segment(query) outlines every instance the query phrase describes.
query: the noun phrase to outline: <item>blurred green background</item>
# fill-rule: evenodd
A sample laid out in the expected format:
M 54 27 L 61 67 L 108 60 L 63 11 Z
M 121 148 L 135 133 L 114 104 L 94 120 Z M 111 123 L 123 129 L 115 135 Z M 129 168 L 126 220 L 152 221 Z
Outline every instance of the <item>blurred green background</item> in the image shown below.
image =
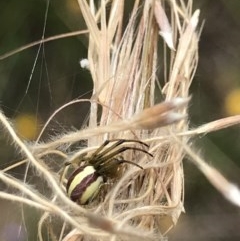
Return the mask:
M 39 128 L 58 107 L 76 98 L 87 98 L 91 96 L 92 83 L 88 71 L 80 69 L 79 60 L 87 57 L 86 36 L 82 35 L 46 43 L 39 50 L 39 45 L 26 50 L 0 61 L 0 102 L 1 108 L 7 116 L 13 120 L 20 133 L 30 140 L 34 140 Z M 240 114 L 240 0 L 220 0 L 216 1 L 208 0 L 194 0 L 194 9 L 201 8 L 201 20 L 205 21 L 200 41 L 199 51 L 200 57 L 198 69 L 191 88 L 192 98 L 190 109 L 190 125 L 194 127 L 213 120 L 235 114 Z M 192 165 L 186 161 L 185 166 L 185 203 L 186 213 L 181 216 L 177 226 L 169 235 L 169 239 L 174 241 L 183 240 L 205 241 L 226 240 L 240 240 L 240 210 L 230 204 L 208 183 L 203 175 Z M 0 56 L 19 47 L 42 38 L 47 2 L 43 0 L 27 0 L 23 1 L 9 0 L 0 2 Z M 240 186 L 240 127 L 236 126 L 195 139 L 195 144 L 206 161 L 219 169 L 226 176 Z M 85 28 L 76 0 L 51 0 L 47 14 L 44 36 L 48 37 Z M 89 103 L 79 103 L 66 108 L 58 114 L 50 124 L 44 138 L 49 138 L 50 135 L 80 128 L 88 112 Z M 21 214 L 13 208 L 9 209 L 7 203 L 0 201 L 1 209 L 6 210 L 0 219 L 0 240 L 12 241 L 17 240 L 25 240 L 24 231 L 20 232 L 19 238 L 9 236 L 9 233 L 15 234 L 12 230 L 19 230 Z M 11 140 L 1 132 L 0 165 L 3 168 L 11 163 L 17 154 L 11 145 Z M 15 175 L 21 176 L 21 168 L 15 169 Z M 37 239 L 33 232 L 28 240 Z M 1 189 L 7 187 L 0 185 Z M 30 209 L 32 213 L 37 213 Z

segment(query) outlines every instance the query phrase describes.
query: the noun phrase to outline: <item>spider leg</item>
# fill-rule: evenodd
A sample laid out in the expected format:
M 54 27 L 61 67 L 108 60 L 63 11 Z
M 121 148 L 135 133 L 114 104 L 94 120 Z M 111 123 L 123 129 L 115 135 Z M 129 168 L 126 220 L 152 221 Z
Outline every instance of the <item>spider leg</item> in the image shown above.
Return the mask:
M 132 139 L 113 139 L 109 140 L 106 140 L 92 155 L 93 160 L 96 156 L 99 158 L 103 157 L 106 154 L 111 151 L 115 148 L 123 143 L 128 142 L 133 142 L 138 143 L 147 147 L 150 147 L 147 144 L 141 141 Z M 110 143 L 113 142 L 117 142 L 111 146 L 107 148 L 102 152 L 101 152 L 105 146 L 106 146 Z
M 72 163 L 68 161 L 67 161 L 64 163 L 65 167 L 71 165 Z
M 114 140 L 116 139 L 112 140 L 106 140 L 91 156 L 92 160 L 93 159 L 96 157 L 100 158 L 101 157 L 105 155 L 107 153 L 112 150 L 116 147 L 122 144 L 125 141 L 122 139 L 117 140 L 119 139 Z M 110 143 L 113 142 L 117 142 L 111 146 L 107 148 L 102 152 L 101 152 L 104 148 L 106 146 Z
M 127 160 L 123 159 L 123 158 L 121 155 L 120 158 L 116 158 L 116 162 L 117 160 L 118 164 L 121 164 L 126 163 L 131 164 L 135 166 L 141 168 L 139 169 L 143 169 L 143 167 L 134 162 Z
M 121 153 L 126 151 L 127 150 L 134 150 L 143 152 L 147 154 L 152 157 L 153 157 L 153 155 L 147 151 L 143 149 L 135 147 L 130 147 L 131 146 L 127 147 L 123 147 L 109 154 L 110 155 L 103 156 L 99 158 L 98 157 L 94 160 L 97 162 L 94 162 L 94 166 L 96 166 L 98 168 L 104 161 L 109 160 L 110 160 L 115 156 Z
M 119 165 L 125 163 L 131 164 L 141 169 L 143 169 L 143 167 L 131 161 L 126 160 L 122 158 L 121 159 L 119 158 L 118 158 L 111 159 L 111 162 L 109 162 L 108 166 L 103 166 L 98 169 L 98 173 L 101 175 L 102 175 L 107 172 L 113 168 L 117 165 Z

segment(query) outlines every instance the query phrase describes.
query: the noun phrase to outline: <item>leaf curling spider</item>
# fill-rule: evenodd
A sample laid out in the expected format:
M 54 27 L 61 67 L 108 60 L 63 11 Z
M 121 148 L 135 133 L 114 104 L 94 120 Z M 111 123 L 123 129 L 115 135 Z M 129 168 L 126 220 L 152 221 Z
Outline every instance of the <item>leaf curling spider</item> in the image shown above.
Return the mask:
M 82 156 L 80 160 L 73 161 L 80 166 L 77 169 L 71 173 L 67 181 L 66 188 L 67 193 L 71 200 L 78 203 L 82 205 L 87 204 L 89 201 L 94 199 L 98 193 L 102 184 L 106 182 L 113 174 L 115 175 L 119 166 L 124 163 L 134 165 L 141 169 L 144 169 L 140 165 L 128 160 L 124 160 L 122 156 L 118 156 L 119 154 L 124 152 L 127 150 L 133 150 L 142 152 L 147 154 L 152 157 L 152 154 L 145 150 L 141 148 L 129 146 L 125 146 L 119 147 L 121 145 L 128 142 L 137 143 L 148 148 L 149 146 L 145 143 L 141 141 L 137 140 L 123 139 L 114 139 L 110 140 L 107 140 L 94 152 L 88 157 Z M 106 146 L 111 142 L 116 142 L 109 147 Z M 81 166 L 80 165 L 83 161 L 85 164 Z M 66 166 L 71 164 L 73 163 L 66 163 Z

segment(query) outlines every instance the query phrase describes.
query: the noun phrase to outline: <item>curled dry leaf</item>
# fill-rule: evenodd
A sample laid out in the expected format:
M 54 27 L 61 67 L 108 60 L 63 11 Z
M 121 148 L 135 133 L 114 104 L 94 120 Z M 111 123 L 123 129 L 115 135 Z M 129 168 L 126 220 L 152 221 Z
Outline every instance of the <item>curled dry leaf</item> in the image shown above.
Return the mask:
M 186 115 L 181 113 L 173 112 L 180 108 L 186 106 L 190 98 L 176 98 L 169 101 L 166 101 L 144 110 L 139 114 L 133 117 L 130 121 L 131 122 L 134 129 L 152 129 L 156 128 L 175 123 L 186 117 Z

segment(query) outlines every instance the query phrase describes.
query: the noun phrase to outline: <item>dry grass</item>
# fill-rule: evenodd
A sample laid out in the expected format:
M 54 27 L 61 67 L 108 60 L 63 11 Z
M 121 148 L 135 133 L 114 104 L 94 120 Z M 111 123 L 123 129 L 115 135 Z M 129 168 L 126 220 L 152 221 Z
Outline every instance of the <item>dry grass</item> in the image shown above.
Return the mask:
M 99 1 L 99 7 L 92 1 L 79 0 L 79 5 L 89 32 L 89 43 L 88 54 L 89 68 L 94 84 L 91 106 L 89 125 L 86 129 L 56 137 L 52 141 L 42 144 L 26 144 L 18 137 L 4 115 L 0 113 L 0 120 L 6 131 L 11 135 L 15 145 L 26 156 L 26 160 L 17 164 L 27 162 L 35 168 L 40 178 L 48 183 L 51 190 L 51 195 L 43 195 L 29 185 L 8 175 L 7 171 L 15 166 L 7 168 L 0 173 L 0 179 L 21 192 L 18 196 L 10 193 L 0 192 L 0 197 L 32 206 L 45 212 L 39 222 L 39 239 L 43 240 L 44 225 L 54 224 L 54 219 L 61 220 L 65 223 L 61 232 L 53 234 L 54 227 L 49 233 L 58 240 L 70 241 L 75 240 L 161 240 L 170 228 L 177 223 L 179 216 L 184 210 L 184 181 L 182 165 L 183 157 L 187 154 L 194 163 L 199 167 L 214 186 L 231 201 L 238 205 L 239 190 L 214 169 L 207 165 L 188 145 L 191 136 L 218 130 L 240 122 L 240 116 L 231 117 L 207 124 L 194 130 L 189 130 L 187 114 L 187 104 L 189 100 L 189 89 L 196 70 L 198 59 L 198 42 L 199 34 L 196 29 L 198 22 L 199 11 L 192 12 L 192 1 L 178 1 L 170 0 L 166 3 L 170 11 L 166 14 L 163 6 L 157 1 L 135 1 L 126 26 L 124 20 L 124 5 L 126 1 L 119 0 L 107 1 Z M 143 171 L 133 166 L 127 166 L 121 171 L 122 175 L 113 183 L 104 187 L 97 200 L 88 206 L 78 206 L 66 197 L 64 189 L 59 182 L 59 175 L 50 171 L 49 166 L 45 164 L 50 153 L 63 161 L 72 160 L 83 152 L 90 152 L 98 147 L 104 140 L 113 138 L 138 139 L 149 144 L 149 151 L 154 157 L 150 158 L 143 154 L 135 154 L 130 151 L 126 153 L 125 159 L 135 161 L 143 167 Z M 70 156 L 66 152 L 67 148 L 76 142 L 87 138 L 89 147 Z M 159 81 L 157 77 L 159 63 L 164 63 L 164 77 Z M 159 51 L 159 42 L 167 42 L 163 46 L 163 51 Z M 155 99 L 167 100 L 156 106 Z M 70 224 L 73 230 L 66 234 Z M 166 20 L 168 15 L 171 21 Z M 163 37 L 159 37 L 159 31 Z

